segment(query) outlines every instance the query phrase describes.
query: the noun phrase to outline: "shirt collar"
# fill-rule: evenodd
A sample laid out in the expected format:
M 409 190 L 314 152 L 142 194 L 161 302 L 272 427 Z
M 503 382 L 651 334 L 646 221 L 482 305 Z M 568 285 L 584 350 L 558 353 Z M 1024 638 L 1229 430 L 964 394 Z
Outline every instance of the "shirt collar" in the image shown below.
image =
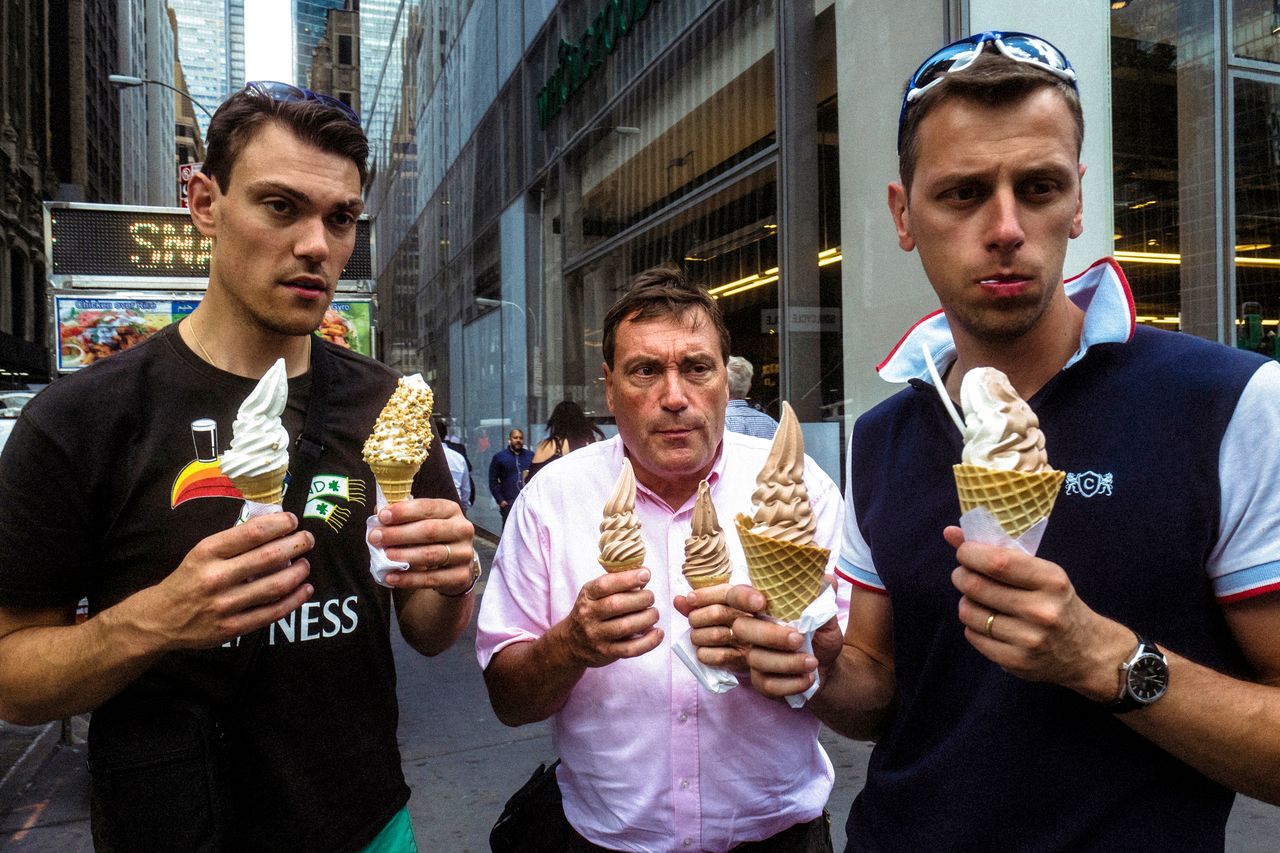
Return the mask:
M 719 480 L 722 477 L 725 465 L 725 439 L 722 435 L 722 440 L 716 451 L 716 456 L 711 470 L 706 477 L 710 488 L 714 491 Z M 620 434 L 608 440 L 615 443 L 611 453 L 612 469 L 616 472 L 620 472 L 623 458 L 624 446 Z M 636 478 L 637 496 L 642 495 L 661 506 L 667 506 L 666 502 Z M 675 515 L 691 509 L 696 499 L 696 489 L 694 494 L 686 501 L 683 507 L 676 508 Z
M 1131 338 L 1137 320 L 1133 299 L 1126 277 L 1116 261 L 1108 257 L 1095 262 L 1083 272 L 1065 281 L 1063 286 L 1067 297 L 1085 312 L 1079 348 L 1063 368 L 1069 367 L 1081 359 L 1092 345 L 1103 343 L 1125 343 Z M 940 374 L 956 359 L 954 340 L 945 314 L 939 309 L 922 318 L 912 326 L 876 369 L 882 379 L 891 382 L 905 382 L 915 378 L 930 381 L 922 345 L 930 353 Z

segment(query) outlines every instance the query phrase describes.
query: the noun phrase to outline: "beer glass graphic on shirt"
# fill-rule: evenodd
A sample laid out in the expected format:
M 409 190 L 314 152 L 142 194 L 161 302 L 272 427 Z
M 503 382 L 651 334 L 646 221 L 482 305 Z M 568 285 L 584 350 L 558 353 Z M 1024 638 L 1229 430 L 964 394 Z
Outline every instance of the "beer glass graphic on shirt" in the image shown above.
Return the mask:
M 215 420 L 208 418 L 195 419 L 191 424 L 191 432 L 195 450 L 196 458 L 199 462 L 212 463 L 218 461 L 218 428 Z

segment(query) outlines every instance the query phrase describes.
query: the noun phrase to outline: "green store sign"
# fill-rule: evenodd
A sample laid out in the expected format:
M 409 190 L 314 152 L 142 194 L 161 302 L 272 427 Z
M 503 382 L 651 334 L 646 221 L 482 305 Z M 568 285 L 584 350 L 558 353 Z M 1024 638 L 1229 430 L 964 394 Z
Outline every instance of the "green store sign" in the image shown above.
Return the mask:
M 576 43 L 561 39 L 558 53 L 559 65 L 537 94 L 536 105 L 541 127 L 546 128 L 573 94 L 578 91 L 639 20 L 644 17 L 656 0 L 608 0 Z

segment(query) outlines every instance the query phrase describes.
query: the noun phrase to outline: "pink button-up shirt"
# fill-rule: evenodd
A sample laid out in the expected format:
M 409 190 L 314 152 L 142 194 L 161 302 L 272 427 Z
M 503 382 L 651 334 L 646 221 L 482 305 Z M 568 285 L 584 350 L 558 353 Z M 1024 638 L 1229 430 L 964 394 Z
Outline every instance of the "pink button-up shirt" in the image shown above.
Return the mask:
M 821 814 L 833 784 L 833 767 L 817 740 L 819 723 L 810 712 L 767 699 L 745 685 L 719 695 L 707 693 L 671 651 L 671 638 L 689 625 L 672 605 L 672 598 L 691 589 L 681 573 L 684 541 L 690 534 L 694 495 L 675 512 L 655 494 L 640 485 L 636 508 L 641 524 L 663 643 L 646 655 L 587 670 L 553 721 L 553 740 L 562 760 L 558 773 L 567 818 L 580 834 L 597 845 L 618 851 L 722 851 L 744 842 L 760 840 Z M 577 450 L 544 469 L 519 495 L 508 520 L 481 603 L 476 653 L 482 669 L 507 645 L 535 640 L 569 613 L 582 586 L 603 573 L 597 561 L 600 514 L 622 465 L 622 440 L 615 438 Z M 767 458 L 769 441 L 727 432 L 708 483 L 731 557 L 734 583 L 748 583 L 743 552 L 732 520 L 737 512 L 749 513 L 755 477 Z M 809 459 L 804 474 L 817 520 L 817 544 L 832 550 L 829 578 L 836 558 L 843 504 L 839 488 Z M 837 586 L 842 629 L 847 621 L 849 584 Z

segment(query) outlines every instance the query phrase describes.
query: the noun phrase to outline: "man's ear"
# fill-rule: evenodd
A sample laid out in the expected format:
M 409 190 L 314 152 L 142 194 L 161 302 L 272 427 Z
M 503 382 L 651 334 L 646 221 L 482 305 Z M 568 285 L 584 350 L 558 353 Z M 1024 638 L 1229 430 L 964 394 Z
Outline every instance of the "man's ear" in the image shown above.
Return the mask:
M 907 192 L 902 183 L 898 182 L 890 182 L 887 188 L 887 201 L 898 236 L 898 241 L 901 249 L 908 252 L 914 249 L 915 245 L 910 226 L 910 215 L 907 202 Z
M 216 237 L 216 229 L 214 217 L 214 207 L 221 194 L 215 180 L 210 176 L 200 171 L 195 171 L 188 182 L 188 208 L 193 223 L 200 233 L 209 237 Z
M 613 396 L 613 375 L 607 363 L 602 363 L 604 381 L 607 407 L 612 415 L 614 413 Z

